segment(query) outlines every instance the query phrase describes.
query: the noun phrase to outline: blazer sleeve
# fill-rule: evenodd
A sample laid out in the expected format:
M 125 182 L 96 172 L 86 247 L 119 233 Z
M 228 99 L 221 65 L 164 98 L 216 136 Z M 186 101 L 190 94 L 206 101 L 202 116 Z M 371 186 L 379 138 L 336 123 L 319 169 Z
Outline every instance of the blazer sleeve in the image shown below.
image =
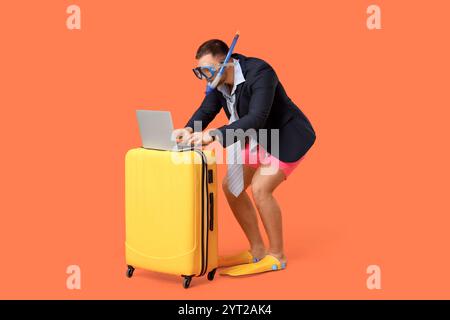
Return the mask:
M 257 130 L 263 128 L 270 113 L 274 98 L 276 88 L 278 84 L 278 78 L 275 72 L 271 66 L 266 64 L 255 71 L 255 77 L 250 86 L 250 91 L 251 95 L 249 103 L 249 113 L 230 124 L 217 128 L 222 133 L 217 138 L 224 148 L 238 141 L 235 139 L 227 139 L 226 134 L 226 129 L 242 129 L 244 132 L 249 129 L 253 129 Z
M 194 121 L 201 121 L 201 130 L 196 131 L 201 131 L 205 129 L 208 125 L 215 117 L 221 109 L 221 103 L 218 95 L 217 90 L 215 90 L 209 94 L 205 96 L 201 104 L 198 108 L 194 113 L 184 127 L 190 127 L 194 130 Z

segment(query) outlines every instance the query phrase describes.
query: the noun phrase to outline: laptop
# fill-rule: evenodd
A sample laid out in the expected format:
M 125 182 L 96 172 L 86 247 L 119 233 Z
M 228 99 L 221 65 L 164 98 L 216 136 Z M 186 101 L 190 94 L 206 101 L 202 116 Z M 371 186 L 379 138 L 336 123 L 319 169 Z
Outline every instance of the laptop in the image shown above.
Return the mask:
M 170 138 L 174 129 L 171 114 L 169 111 L 141 110 L 136 110 L 136 112 L 139 128 L 143 148 L 165 150 L 176 150 L 180 151 L 185 150 L 190 150 L 194 148 L 194 145 L 178 143 Z

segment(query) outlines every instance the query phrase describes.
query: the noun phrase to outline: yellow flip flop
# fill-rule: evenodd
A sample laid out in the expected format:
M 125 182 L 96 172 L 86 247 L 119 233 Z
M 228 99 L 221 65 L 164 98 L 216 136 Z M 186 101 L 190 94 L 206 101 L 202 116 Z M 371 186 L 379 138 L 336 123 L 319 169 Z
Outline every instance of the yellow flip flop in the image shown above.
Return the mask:
M 253 263 L 249 263 L 228 268 L 225 269 L 220 272 L 221 275 L 235 276 L 239 276 L 248 275 L 266 272 L 271 271 L 281 270 L 286 268 L 286 263 L 282 263 L 275 257 L 271 255 L 267 255 L 258 262 Z
M 245 251 L 234 255 L 219 257 L 219 267 L 227 267 L 240 265 L 245 264 L 247 264 L 260 261 L 256 258 L 249 252 L 251 251 Z

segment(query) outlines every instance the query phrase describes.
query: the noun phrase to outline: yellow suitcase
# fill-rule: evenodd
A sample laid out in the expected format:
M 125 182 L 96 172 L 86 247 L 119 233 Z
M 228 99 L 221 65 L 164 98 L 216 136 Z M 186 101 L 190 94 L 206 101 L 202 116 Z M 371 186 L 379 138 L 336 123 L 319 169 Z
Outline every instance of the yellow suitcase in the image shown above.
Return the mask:
M 131 277 L 136 268 L 177 275 L 184 277 L 183 286 L 188 289 L 193 277 L 207 275 L 208 280 L 213 280 L 218 263 L 217 194 L 216 162 L 213 151 L 196 149 L 184 151 L 168 151 L 139 148 L 130 149 L 125 155 L 125 183 L 126 239 L 125 244 L 127 269 L 126 276 Z

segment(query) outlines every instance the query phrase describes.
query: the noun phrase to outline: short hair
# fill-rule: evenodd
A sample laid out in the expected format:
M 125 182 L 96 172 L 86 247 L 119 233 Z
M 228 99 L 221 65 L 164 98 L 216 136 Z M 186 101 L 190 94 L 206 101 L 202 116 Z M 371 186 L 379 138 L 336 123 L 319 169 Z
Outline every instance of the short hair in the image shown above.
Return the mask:
M 217 39 L 211 39 L 201 44 L 197 51 L 195 58 L 195 59 L 199 59 L 203 56 L 207 54 L 211 54 L 213 57 L 220 56 L 226 56 L 229 50 L 229 49 L 226 43 L 221 40 Z

